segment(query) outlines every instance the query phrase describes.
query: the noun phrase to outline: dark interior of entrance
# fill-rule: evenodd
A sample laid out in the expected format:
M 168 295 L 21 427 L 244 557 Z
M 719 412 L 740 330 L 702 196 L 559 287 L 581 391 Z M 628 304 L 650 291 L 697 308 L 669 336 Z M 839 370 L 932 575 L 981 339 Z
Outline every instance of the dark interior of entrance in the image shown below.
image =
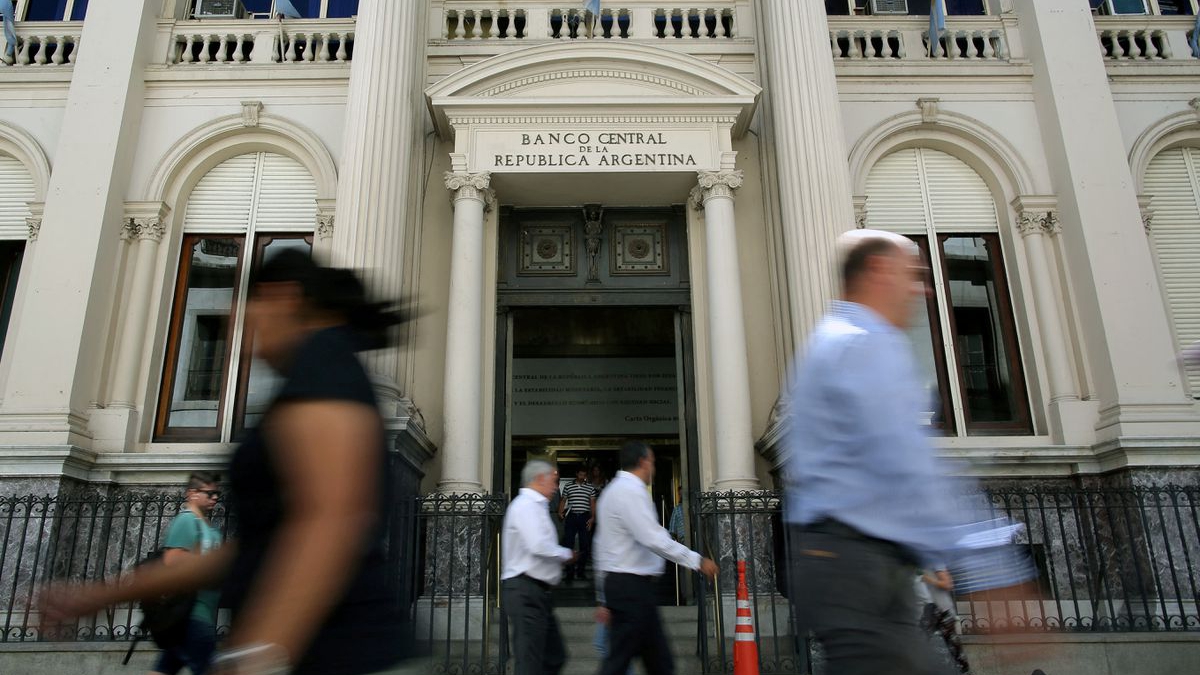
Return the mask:
M 589 206 L 576 209 L 502 209 L 498 296 L 500 308 L 497 352 L 497 388 L 496 485 L 513 495 L 520 489 L 520 470 L 529 459 L 544 458 L 556 462 L 564 485 L 582 468 L 592 482 L 602 485 L 618 472 L 618 449 L 628 440 L 643 440 L 655 450 L 657 472 L 649 489 L 660 521 L 667 527 L 677 503 L 697 484 L 691 358 L 690 289 L 683 218 L 680 208 L 614 209 Z M 688 575 L 664 574 L 658 595 L 662 604 L 685 603 L 692 593 Z M 579 581 L 557 591 L 559 604 L 594 604 L 593 584 Z

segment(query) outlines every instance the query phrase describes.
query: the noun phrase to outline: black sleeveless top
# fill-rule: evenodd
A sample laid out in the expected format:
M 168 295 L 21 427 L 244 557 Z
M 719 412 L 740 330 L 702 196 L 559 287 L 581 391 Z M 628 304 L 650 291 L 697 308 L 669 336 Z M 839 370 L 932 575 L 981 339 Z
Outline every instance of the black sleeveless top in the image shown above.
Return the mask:
M 363 543 L 362 554 L 346 591 L 295 666 L 294 675 L 357 675 L 387 668 L 400 660 L 405 653 L 401 613 L 387 590 L 397 584 L 389 583 L 384 554 L 384 525 L 389 488 L 387 451 L 381 436 L 380 446 L 374 450 L 379 480 L 379 524 Z M 288 461 L 288 448 L 276 446 L 256 429 L 250 431 L 232 457 L 229 473 L 230 509 L 237 522 L 238 552 L 224 588 L 224 602 L 233 609 L 235 621 L 260 572 L 266 556 L 286 516 L 285 491 L 276 467 Z M 299 401 L 350 401 L 378 407 L 369 378 L 356 355 L 356 336 L 349 328 L 337 327 L 314 332 L 300 345 L 284 375 L 285 380 L 271 408 L 283 403 Z

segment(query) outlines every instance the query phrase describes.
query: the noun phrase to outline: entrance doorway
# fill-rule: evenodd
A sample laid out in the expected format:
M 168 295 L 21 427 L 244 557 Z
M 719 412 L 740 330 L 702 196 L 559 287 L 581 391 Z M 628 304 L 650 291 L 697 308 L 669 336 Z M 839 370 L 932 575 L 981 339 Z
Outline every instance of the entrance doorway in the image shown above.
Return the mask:
M 530 459 L 543 458 L 556 462 L 564 485 L 575 479 L 577 470 L 585 470 L 589 480 L 602 487 L 618 471 L 618 449 L 629 440 L 643 440 L 656 451 L 656 474 L 650 489 L 659 520 L 668 527 L 674 509 L 698 482 L 691 341 L 690 290 L 687 280 L 685 235 L 681 209 L 608 210 L 588 207 L 566 210 L 503 211 L 497 357 L 495 485 L 514 495 L 520 487 L 520 469 Z M 539 253 L 580 261 L 555 275 L 521 273 Z M 666 574 L 659 592 L 661 604 L 680 604 L 692 595 L 678 575 Z M 581 582 L 560 591 L 558 601 L 565 604 L 593 604 L 592 584 Z M 617 260 L 645 260 L 638 269 L 620 269 Z M 567 256 L 555 246 L 578 248 Z M 684 526 L 684 541 L 690 543 L 690 527 Z

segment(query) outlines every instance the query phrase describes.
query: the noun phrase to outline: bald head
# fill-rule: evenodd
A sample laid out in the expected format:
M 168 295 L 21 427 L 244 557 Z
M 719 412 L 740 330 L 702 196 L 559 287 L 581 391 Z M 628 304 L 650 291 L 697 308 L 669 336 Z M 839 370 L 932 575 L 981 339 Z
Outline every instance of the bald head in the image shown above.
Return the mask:
M 914 242 L 902 235 L 886 231 L 869 229 L 857 229 L 842 233 L 835 242 L 840 263 L 841 282 L 843 289 L 849 291 L 869 269 L 869 261 L 872 257 L 898 254 L 919 255 L 919 249 Z
M 912 318 L 915 299 L 924 294 L 924 269 L 921 263 L 919 247 L 906 237 L 895 233 L 878 230 L 859 229 L 843 233 L 837 241 L 844 299 L 871 308 L 889 322 L 902 329 L 906 328 Z

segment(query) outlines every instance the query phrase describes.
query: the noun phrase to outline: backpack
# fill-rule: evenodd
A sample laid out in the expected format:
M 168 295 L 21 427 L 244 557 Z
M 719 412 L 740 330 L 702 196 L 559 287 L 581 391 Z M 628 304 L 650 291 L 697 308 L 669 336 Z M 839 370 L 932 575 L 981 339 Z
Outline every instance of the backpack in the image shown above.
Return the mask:
M 186 638 L 187 630 L 191 613 L 196 601 L 196 592 L 163 595 L 140 600 L 138 606 L 143 615 L 139 634 L 134 637 L 124 659 L 123 664 L 127 665 L 138 643 L 148 635 L 159 649 L 167 649 L 181 645 Z M 166 547 L 160 547 L 147 555 L 144 559 L 133 566 L 132 571 L 136 574 L 138 570 L 153 564 L 160 564 L 165 555 Z M 202 543 L 203 535 L 198 519 L 196 523 L 197 541 Z

